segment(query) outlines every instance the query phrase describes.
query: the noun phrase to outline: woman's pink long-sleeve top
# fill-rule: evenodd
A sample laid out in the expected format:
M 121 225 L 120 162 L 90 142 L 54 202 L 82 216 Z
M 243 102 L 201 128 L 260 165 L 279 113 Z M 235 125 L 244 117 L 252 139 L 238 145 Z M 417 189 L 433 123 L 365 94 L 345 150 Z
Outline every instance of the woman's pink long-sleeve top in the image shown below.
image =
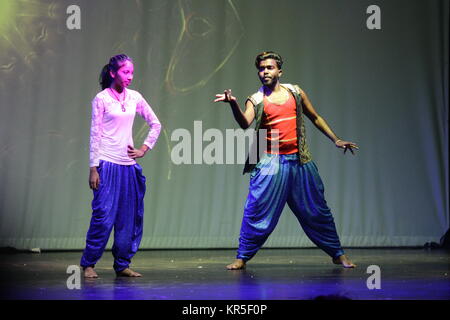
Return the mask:
M 153 148 L 157 140 L 161 130 L 161 124 L 150 106 L 140 93 L 134 90 L 126 89 L 125 101 L 124 103 L 125 113 L 122 109 L 121 103 L 110 94 L 109 89 L 105 89 L 97 94 L 92 101 L 92 114 L 90 136 L 90 167 L 98 166 L 100 161 L 103 160 L 122 165 L 132 165 L 136 163 L 134 159 L 130 158 L 127 153 L 128 145 L 134 146 L 132 134 L 132 130 L 135 114 L 138 113 L 148 124 L 150 129 L 144 143 L 149 149 Z

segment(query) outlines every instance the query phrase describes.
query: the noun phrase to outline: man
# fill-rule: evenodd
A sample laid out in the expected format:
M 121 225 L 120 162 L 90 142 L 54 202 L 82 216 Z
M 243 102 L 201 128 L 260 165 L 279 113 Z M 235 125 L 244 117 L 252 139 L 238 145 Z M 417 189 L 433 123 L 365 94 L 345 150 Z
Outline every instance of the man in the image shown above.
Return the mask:
M 316 166 L 311 159 L 306 142 L 303 114 L 307 116 L 320 131 L 333 141 L 336 147 L 344 149 L 344 153 L 348 150 L 358 149 L 356 144 L 338 138 L 325 121 L 315 110 L 304 91 L 295 85 L 280 83 L 283 61 L 280 55 L 274 52 L 263 52 L 256 57 L 255 64 L 258 70 L 258 76 L 263 85 L 258 92 L 247 98 L 245 111 L 241 110 L 236 98 L 231 94 L 231 90 L 225 90 L 223 94 L 218 94 L 213 102 L 229 102 L 235 119 L 242 129 L 246 129 L 256 120 L 256 131 L 266 129 L 268 143 L 265 152 L 257 164 L 246 163 L 244 173 L 251 173 L 249 192 L 245 205 L 236 260 L 226 267 L 230 270 L 243 269 L 264 243 L 275 227 L 286 202 L 294 213 L 310 240 L 327 253 L 335 264 L 340 264 L 347 269 L 357 266 L 349 260 L 342 249 L 331 212 L 324 198 L 324 188 Z M 274 139 L 278 144 L 278 148 L 272 148 Z

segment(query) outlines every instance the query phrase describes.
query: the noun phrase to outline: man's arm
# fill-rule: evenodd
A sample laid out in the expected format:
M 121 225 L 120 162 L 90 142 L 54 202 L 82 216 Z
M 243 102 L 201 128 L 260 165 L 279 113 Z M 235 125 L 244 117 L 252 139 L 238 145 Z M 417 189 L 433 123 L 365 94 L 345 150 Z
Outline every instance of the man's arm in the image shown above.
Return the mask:
M 232 110 L 234 118 L 242 129 L 247 129 L 252 123 L 254 121 L 255 115 L 253 103 L 248 99 L 246 103 L 246 108 L 244 112 L 241 109 L 235 97 L 231 95 L 231 90 L 225 90 L 223 94 L 217 94 L 214 102 L 228 102 Z
M 357 145 L 353 142 L 345 141 L 339 138 L 333 131 L 324 119 L 317 113 L 305 92 L 300 88 L 300 94 L 302 98 L 304 109 L 303 107 L 303 112 L 319 130 L 331 140 L 333 141 L 337 148 L 344 148 L 344 154 L 348 148 L 353 154 L 353 148 L 359 149 Z

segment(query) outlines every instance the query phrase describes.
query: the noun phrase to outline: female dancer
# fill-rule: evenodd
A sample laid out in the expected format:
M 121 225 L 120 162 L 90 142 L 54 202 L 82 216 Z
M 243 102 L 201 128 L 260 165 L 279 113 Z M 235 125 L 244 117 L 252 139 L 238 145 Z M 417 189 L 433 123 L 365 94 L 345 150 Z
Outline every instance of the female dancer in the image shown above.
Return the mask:
M 94 198 L 92 202 L 92 216 L 89 229 L 87 233 L 86 246 L 82 256 L 80 264 L 84 271 L 84 276 L 88 278 L 97 278 L 98 276 L 94 269 L 95 265 L 102 255 L 114 226 L 114 243 L 112 249 L 114 260 L 113 266 L 117 276 L 139 277 L 142 275 L 129 268 L 131 259 L 137 251 L 142 237 L 145 187 L 145 178 L 142 173 L 142 169 L 135 159 L 144 157 L 148 150 L 153 148 L 158 138 L 161 128 L 161 124 L 149 105 L 139 92 L 127 88 L 133 79 L 134 66 L 131 58 L 123 54 L 112 56 L 108 64 L 104 66 L 100 75 L 100 84 L 103 90 L 97 94 L 92 102 L 92 115 L 90 135 L 90 167 L 89 184 L 94 194 Z M 135 149 L 132 136 L 132 129 L 134 118 L 136 113 L 143 117 L 150 127 L 149 133 L 143 144 L 139 149 Z

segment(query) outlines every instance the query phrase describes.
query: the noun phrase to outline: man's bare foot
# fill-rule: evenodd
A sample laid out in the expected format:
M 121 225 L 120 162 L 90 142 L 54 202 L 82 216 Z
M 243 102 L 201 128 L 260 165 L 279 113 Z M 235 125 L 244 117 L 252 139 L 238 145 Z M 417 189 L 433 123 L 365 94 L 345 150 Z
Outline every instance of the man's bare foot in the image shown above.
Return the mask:
M 227 269 L 230 270 L 236 270 L 245 269 L 246 264 L 244 260 L 240 259 L 236 259 L 233 263 L 226 266 Z
M 87 278 L 98 278 L 98 274 L 95 271 L 93 267 L 88 267 L 84 269 L 84 277 Z
M 353 263 L 352 263 L 350 259 L 345 255 L 342 255 L 335 259 L 333 259 L 333 263 L 336 264 L 342 265 L 345 268 L 354 268 L 357 266 Z
M 119 272 L 116 272 L 116 275 L 119 277 L 142 277 L 142 275 L 128 268 L 125 269 Z

